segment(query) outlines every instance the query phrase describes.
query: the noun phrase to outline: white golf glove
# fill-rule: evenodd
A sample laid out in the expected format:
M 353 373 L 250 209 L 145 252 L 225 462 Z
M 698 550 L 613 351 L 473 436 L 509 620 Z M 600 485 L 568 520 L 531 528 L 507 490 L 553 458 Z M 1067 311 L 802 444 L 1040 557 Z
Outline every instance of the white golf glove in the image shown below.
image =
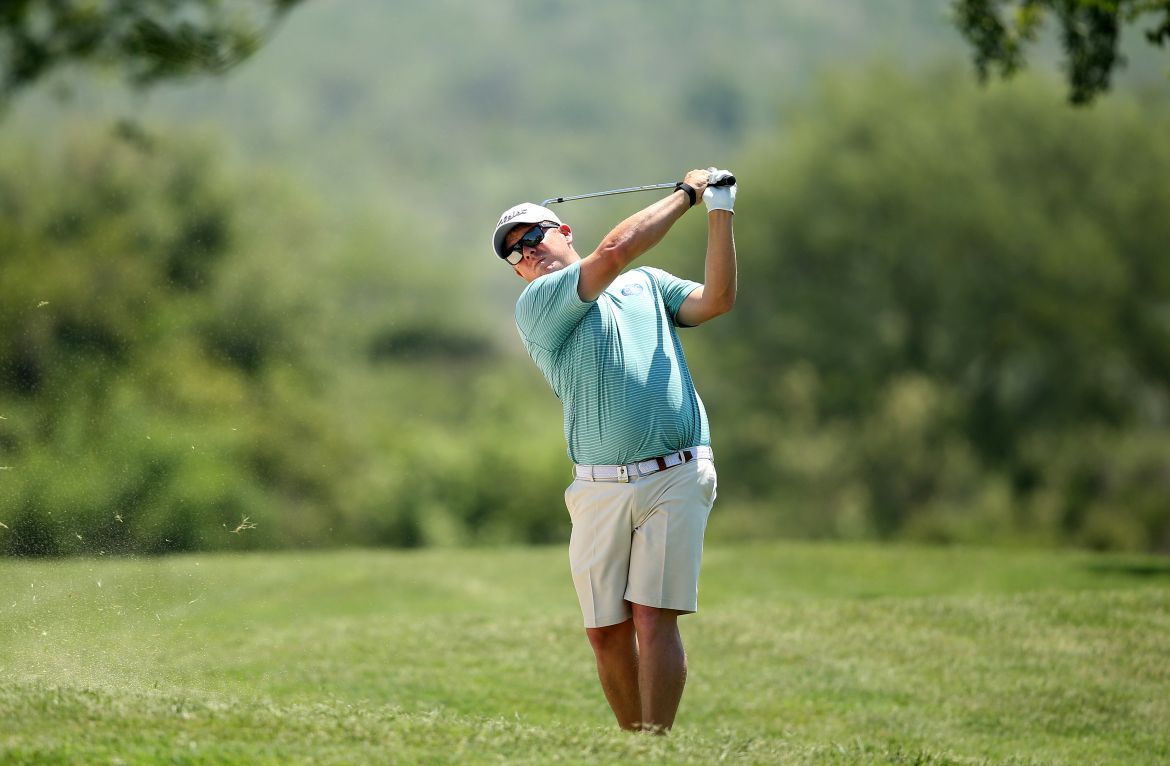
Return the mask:
M 722 179 L 732 175 L 730 171 L 713 168 L 708 168 L 709 174 L 708 184 L 703 195 L 703 200 L 709 212 L 716 210 L 724 210 L 734 213 L 733 208 L 736 196 L 737 187 L 733 185 L 729 186 L 714 186 Z

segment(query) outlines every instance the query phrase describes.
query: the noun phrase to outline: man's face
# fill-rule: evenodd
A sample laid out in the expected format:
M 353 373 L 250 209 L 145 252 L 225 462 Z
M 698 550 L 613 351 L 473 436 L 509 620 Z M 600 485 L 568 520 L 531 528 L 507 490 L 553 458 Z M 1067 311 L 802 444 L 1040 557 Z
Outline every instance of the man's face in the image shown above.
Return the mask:
M 580 259 L 572 247 L 572 231 L 566 224 L 562 226 L 545 229 L 543 239 L 536 247 L 526 246 L 522 248 L 523 257 L 519 263 L 514 266 L 515 272 L 528 282 L 556 270 L 562 269 Z M 509 249 L 538 224 L 525 223 L 513 227 L 506 235 L 503 243 L 505 250 Z

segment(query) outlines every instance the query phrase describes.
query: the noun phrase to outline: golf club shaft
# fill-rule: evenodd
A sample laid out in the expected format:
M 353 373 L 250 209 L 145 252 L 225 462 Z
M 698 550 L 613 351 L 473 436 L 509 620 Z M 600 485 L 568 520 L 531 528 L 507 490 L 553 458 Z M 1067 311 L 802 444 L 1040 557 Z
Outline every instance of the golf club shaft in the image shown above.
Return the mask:
M 546 199 L 541 204 L 542 206 L 576 200 L 627 193 L 666 189 L 672 189 L 676 187 L 676 182 L 661 183 L 610 190 L 571 196 L 563 196 Z M 730 186 L 736 184 L 735 176 L 727 176 L 714 186 Z
M 662 183 L 624 188 L 578 195 L 555 197 L 543 201 L 542 206 L 576 200 L 611 195 L 671 188 L 675 187 L 675 182 Z

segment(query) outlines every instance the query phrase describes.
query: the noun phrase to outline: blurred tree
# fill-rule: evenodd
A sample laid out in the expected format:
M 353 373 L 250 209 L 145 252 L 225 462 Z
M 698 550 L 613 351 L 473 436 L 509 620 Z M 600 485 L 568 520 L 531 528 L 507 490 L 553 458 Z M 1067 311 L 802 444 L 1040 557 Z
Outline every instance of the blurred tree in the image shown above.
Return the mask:
M 975 65 L 981 79 L 986 80 L 992 70 L 997 70 L 1001 76 L 1009 77 L 1025 65 L 1024 48 L 1035 41 L 1047 17 L 1052 14 L 1057 18 L 1067 61 L 1070 102 L 1085 105 L 1110 87 L 1110 78 L 1114 68 L 1125 63 L 1118 49 L 1122 25 L 1142 20 L 1153 24 L 1144 31 L 1149 43 L 1162 47 L 1170 38 L 1170 0 L 954 0 L 957 27 L 974 49 Z
M 295 248 L 312 246 L 312 229 L 301 209 L 281 221 L 272 210 L 297 209 L 288 198 L 239 188 L 208 149 L 170 140 L 155 153 L 110 138 L 75 141 L 52 163 L 19 145 L 0 147 L 0 454 L 7 469 L 0 484 L 0 513 L 7 525 L 0 552 L 35 554 L 79 552 L 159 552 L 221 545 L 325 544 L 339 508 L 324 454 L 345 465 L 346 450 L 315 396 L 316 379 L 306 352 L 307 331 L 315 315 L 310 294 L 289 264 L 307 260 Z M 243 539 L 229 534 L 245 515 L 264 521 Z
M 931 538 L 978 537 L 1036 524 L 1056 538 L 1102 545 L 1165 547 L 1170 532 L 1170 272 L 1167 258 L 1170 157 L 1165 116 L 1122 99 L 1071 115 L 1044 102 L 1048 89 L 1012 86 L 982 97 L 955 72 L 914 83 L 888 70 L 840 80 L 787 127 L 783 144 L 742 159 L 754 177 L 768 180 L 740 199 L 737 232 L 745 288 L 735 311 L 695 334 L 696 374 L 712 417 L 729 498 L 776 501 L 788 493 L 786 507 L 808 510 L 801 533 L 841 534 L 845 528 L 892 537 L 913 530 Z M 1114 509 L 1133 501 L 1132 518 L 1116 525 L 1101 520 Z M 702 380 L 706 367 L 722 371 L 715 379 Z
M 285 174 L 238 179 L 215 147 L 175 135 L 158 137 L 154 146 L 82 133 L 48 156 L 5 136 L 0 147 L 0 555 L 155 553 L 197 549 L 377 544 L 390 545 L 547 541 L 564 537 L 568 518 L 556 502 L 564 486 L 566 459 L 558 420 L 534 410 L 524 392 L 538 389 L 535 369 L 503 356 L 471 306 L 477 283 L 394 251 L 403 237 L 384 213 L 337 236 Z
M 0 4 L 0 103 L 58 67 L 75 62 L 119 69 L 134 85 L 145 86 L 160 80 L 203 74 L 219 74 L 238 64 L 259 49 L 275 23 L 302 0 L 249 0 L 229 3 L 218 0 L 6 0 Z

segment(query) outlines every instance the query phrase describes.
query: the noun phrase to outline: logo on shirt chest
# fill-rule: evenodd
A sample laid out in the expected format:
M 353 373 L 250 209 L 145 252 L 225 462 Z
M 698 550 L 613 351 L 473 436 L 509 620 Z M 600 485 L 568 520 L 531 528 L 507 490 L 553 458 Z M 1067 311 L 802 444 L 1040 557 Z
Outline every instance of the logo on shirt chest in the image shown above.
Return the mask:
M 644 291 L 644 287 L 642 284 L 634 283 L 623 287 L 620 292 L 623 296 L 632 297 L 640 296 Z

